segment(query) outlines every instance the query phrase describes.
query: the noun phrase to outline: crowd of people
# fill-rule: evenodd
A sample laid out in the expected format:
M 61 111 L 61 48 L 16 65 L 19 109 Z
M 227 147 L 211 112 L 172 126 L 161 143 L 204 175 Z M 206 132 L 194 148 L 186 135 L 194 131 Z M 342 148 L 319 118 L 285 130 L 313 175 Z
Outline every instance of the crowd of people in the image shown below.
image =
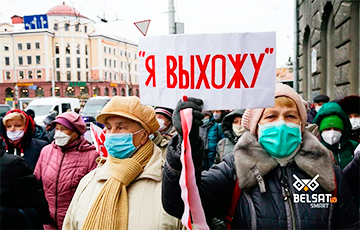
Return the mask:
M 45 128 L 34 123 L 35 112 L 31 110 L 23 111 L 15 109 L 9 111 L 0 122 L 1 141 L 0 146 L 0 228 L 7 229 L 184 229 L 180 220 L 184 211 L 179 182 L 182 165 L 180 160 L 182 133 L 180 109 L 193 108 L 193 119 L 191 131 L 189 135 L 198 188 L 207 223 L 211 229 L 287 229 L 355 229 L 359 229 L 360 177 L 359 161 L 360 155 L 360 96 L 353 95 L 331 100 L 327 95 L 317 95 L 312 103 L 306 102 L 289 86 L 277 82 L 275 90 L 275 105 L 271 108 L 244 109 L 203 111 L 202 107 L 203 101 L 198 98 L 190 98 L 186 101 L 181 101 L 173 108 L 142 105 L 139 98 L 134 96 L 123 97 L 115 96 L 106 104 L 96 118 L 97 122 L 104 125 L 105 140 L 104 145 L 108 153 L 107 158 L 100 157 L 94 145 L 84 137 L 87 127 L 80 114 L 69 111 L 61 114 L 51 113 L 44 119 Z

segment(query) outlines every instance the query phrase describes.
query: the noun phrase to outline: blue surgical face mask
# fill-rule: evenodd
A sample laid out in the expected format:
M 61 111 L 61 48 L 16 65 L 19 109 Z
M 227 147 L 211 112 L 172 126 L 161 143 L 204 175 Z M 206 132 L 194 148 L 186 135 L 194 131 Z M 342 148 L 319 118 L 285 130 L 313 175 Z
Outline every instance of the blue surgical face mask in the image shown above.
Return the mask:
M 281 121 L 268 123 L 261 125 L 259 123 L 259 142 L 268 153 L 272 156 L 276 158 L 282 158 L 290 156 L 295 150 L 301 142 L 301 126 L 293 123 L 289 123 L 282 120 Z
M 203 124 L 207 124 L 210 120 L 209 118 L 206 118 L 202 119 Z
M 142 129 L 134 133 L 117 133 L 105 134 L 105 140 L 104 145 L 108 152 L 111 156 L 120 159 L 130 158 L 137 149 L 134 145 L 133 142 L 133 135 L 135 135 L 141 131 Z

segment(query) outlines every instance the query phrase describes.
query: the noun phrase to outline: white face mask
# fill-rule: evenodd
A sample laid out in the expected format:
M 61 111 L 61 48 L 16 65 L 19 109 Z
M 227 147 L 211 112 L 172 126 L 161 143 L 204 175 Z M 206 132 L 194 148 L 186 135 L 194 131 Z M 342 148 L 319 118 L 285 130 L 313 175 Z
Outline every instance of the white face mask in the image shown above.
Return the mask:
M 232 124 L 232 129 L 234 133 L 236 136 L 240 136 L 244 133 L 246 129 L 240 125 Z
M 157 118 L 157 120 L 160 126 L 158 130 L 160 131 L 166 128 L 165 123 L 165 121 L 163 119 Z
M 338 143 L 339 143 L 340 139 L 342 135 L 342 133 L 338 131 L 332 130 L 328 130 L 330 131 L 326 131 L 322 132 L 321 137 L 322 135 L 323 140 L 327 143 L 331 145 Z
M 61 146 L 66 146 L 70 140 L 72 136 L 70 135 L 65 134 L 65 133 L 60 131 L 56 131 L 55 136 L 54 134 L 55 143 L 56 145 Z
M 19 140 L 20 139 L 24 136 L 24 130 L 19 130 L 21 131 L 9 131 L 5 132 L 7 133 L 7 136 L 10 140 L 15 141 Z
M 221 113 L 213 113 L 213 116 L 214 120 L 217 120 L 221 117 Z
M 322 106 L 315 106 L 316 113 L 317 112 L 318 112 Z
M 356 130 L 360 128 L 360 118 L 352 118 L 351 117 L 350 122 L 352 126 L 352 130 Z

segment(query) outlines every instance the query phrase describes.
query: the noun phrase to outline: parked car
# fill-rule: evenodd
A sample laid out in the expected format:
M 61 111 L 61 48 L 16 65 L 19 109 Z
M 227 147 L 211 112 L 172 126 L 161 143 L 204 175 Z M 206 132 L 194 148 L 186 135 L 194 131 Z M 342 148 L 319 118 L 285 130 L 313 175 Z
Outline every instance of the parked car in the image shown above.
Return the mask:
M 80 108 L 80 103 L 78 98 L 65 98 L 51 97 L 47 97 L 45 98 L 41 98 L 33 100 L 30 102 L 26 109 L 30 109 L 34 110 L 35 114 L 35 121 L 38 125 L 45 126 L 43 122 L 44 118 L 52 111 L 57 111 L 58 115 L 69 110 L 70 111 L 74 111 L 75 108 Z
M 11 107 L 9 105 L 5 104 L 0 104 L 0 118 L 1 120 L 10 109 L 11 111 Z
M 103 127 L 103 125 L 96 122 L 95 118 L 101 111 L 101 110 L 107 103 L 111 98 L 106 96 L 96 96 L 98 97 L 93 97 L 88 100 L 85 105 L 81 114 L 86 124 L 88 129 L 90 128 L 90 123 L 93 122 L 93 123 L 99 125 L 97 126 Z

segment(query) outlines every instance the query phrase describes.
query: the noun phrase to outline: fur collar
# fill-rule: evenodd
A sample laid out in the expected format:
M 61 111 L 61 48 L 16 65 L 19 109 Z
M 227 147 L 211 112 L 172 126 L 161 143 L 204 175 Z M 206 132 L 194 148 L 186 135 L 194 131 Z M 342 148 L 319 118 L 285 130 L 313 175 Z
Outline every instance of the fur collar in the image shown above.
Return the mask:
M 251 169 L 255 164 L 259 170 L 262 177 L 264 176 L 278 165 L 277 161 L 266 152 L 258 141 L 256 136 L 247 131 L 241 137 L 234 148 L 234 153 L 237 176 L 239 180 L 239 185 L 241 189 L 244 189 L 252 187 L 258 183 Z M 335 189 L 334 173 L 333 164 L 328 150 L 319 142 L 317 138 L 307 131 L 304 131 L 302 136 L 303 140 L 301 146 L 294 159 L 297 166 L 304 171 L 311 177 L 313 177 L 317 174 L 319 174 L 318 181 L 323 188 L 324 189 L 329 192 Z

